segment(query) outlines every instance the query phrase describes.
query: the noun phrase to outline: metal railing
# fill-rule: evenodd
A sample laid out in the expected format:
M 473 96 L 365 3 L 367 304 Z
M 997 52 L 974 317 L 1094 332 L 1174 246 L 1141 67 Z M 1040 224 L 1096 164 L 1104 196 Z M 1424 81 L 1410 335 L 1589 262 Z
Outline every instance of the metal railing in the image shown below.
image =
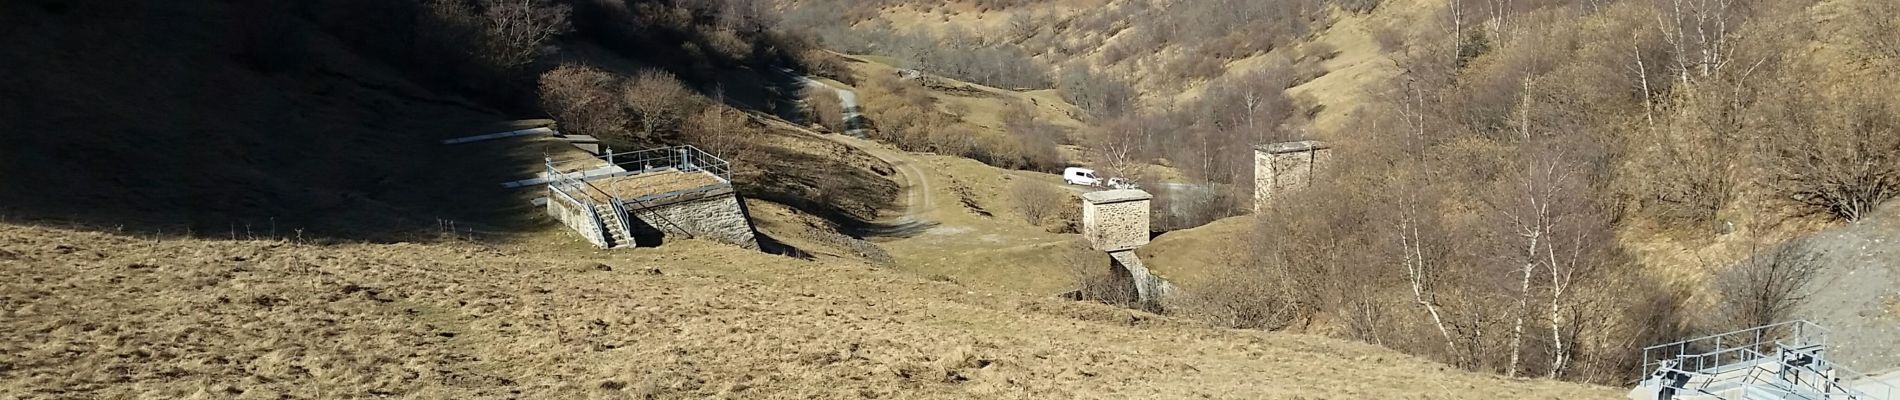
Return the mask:
M 1672 387 L 1717 398 L 1727 398 L 1726 394 L 1740 394 L 1743 398 L 1896 400 L 1900 390 L 1887 383 L 1874 380 L 1868 375 L 1825 359 L 1827 329 L 1804 319 L 1759 327 L 1706 336 L 1644 348 L 1644 378 L 1640 386 L 1694 384 Z M 1665 374 L 1688 378 L 1674 383 L 1666 381 Z
M 588 169 L 579 167 L 571 171 L 564 170 L 551 159 L 546 159 L 545 163 L 550 189 L 585 209 L 596 225 L 601 242 L 611 247 L 613 236 L 599 214 L 592 199 L 604 199 L 619 222 L 621 228 L 626 230 L 625 240 L 631 241 L 633 232 L 632 216 L 625 204 L 638 204 L 645 208 L 651 208 L 653 204 L 641 199 L 625 199 L 590 183 L 585 173 Z M 628 153 L 606 153 L 603 158 L 628 172 L 605 176 L 628 176 L 663 170 L 675 170 L 689 172 L 705 172 L 729 183 L 729 164 L 724 160 L 701 151 L 690 145 L 645 150 Z M 656 223 L 671 227 L 673 231 L 691 238 L 693 234 L 678 223 L 658 213 L 649 213 Z M 629 166 L 636 166 L 641 169 L 630 169 Z
M 559 199 L 568 203 L 585 213 L 596 228 L 595 232 L 591 232 L 604 245 L 612 245 L 609 243 L 611 237 L 606 230 L 607 229 L 597 210 L 593 206 L 591 202 L 583 200 L 569 193 L 555 183 L 550 183 L 549 186 Z
M 729 162 L 691 145 L 674 146 L 616 153 L 610 147 L 602 156 L 609 164 L 618 166 L 634 174 L 664 170 L 669 168 L 685 172 L 706 172 L 725 181 L 730 181 L 730 166 Z
M 1805 320 L 1796 320 L 1700 337 L 1665 344 L 1646 347 L 1643 351 L 1643 377 L 1650 376 L 1667 361 L 1681 359 L 1694 363 L 1674 366 L 1679 370 L 1704 371 L 1737 363 L 1754 361 L 1747 353 L 1734 352 L 1733 349 L 1750 349 L 1755 355 L 1771 353 L 1782 344 L 1799 347 L 1814 345 L 1825 346 L 1828 332 L 1826 328 Z

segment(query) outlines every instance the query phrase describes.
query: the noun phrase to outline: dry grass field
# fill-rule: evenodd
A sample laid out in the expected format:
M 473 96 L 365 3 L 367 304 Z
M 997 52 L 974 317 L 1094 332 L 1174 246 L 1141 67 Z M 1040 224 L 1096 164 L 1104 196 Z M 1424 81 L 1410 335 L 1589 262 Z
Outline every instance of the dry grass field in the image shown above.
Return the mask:
M 538 237 L 507 244 L 314 244 L 150 238 L 7 224 L 0 227 L 0 334 L 0 397 L 15 398 L 974 398 L 1615 398 L 1613 389 L 1543 381 L 1519 381 L 1460 371 L 1372 346 L 1320 337 L 1222 330 L 1149 314 L 962 286 L 855 264 L 808 262 L 693 241 L 659 249 L 601 252 L 568 237 Z

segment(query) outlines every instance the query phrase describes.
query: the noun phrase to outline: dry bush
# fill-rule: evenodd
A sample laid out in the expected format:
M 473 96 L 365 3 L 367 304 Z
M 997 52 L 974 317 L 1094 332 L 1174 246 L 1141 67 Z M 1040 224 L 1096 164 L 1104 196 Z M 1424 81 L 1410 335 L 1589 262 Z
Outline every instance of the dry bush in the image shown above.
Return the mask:
M 1784 102 L 1777 139 L 1768 151 L 1780 190 L 1802 205 L 1850 221 L 1862 220 L 1882 204 L 1900 195 L 1900 118 L 1886 102 L 1877 97 L 1862 93 L 1845 96 L 1799 96 L 1814 91 L 1796 91 L 1793 99 Z
M 743 112 L 724 105 L 712 105 L 689 117 L 683 130 L 684 140 L 729 162 L 736 168 L 751 168 L 757 164 L 748 162 L 758 156 L 761 137 L 765 127 L 754 121 Z
M 662 134 L 676 131 L 687 116 L 698 112 L 704 101 L 695 93 L 670 73 L 655 69 L 647 69 L 639 72 L 629 81 L 621 91 L 621 101 L 629 108 L 638 115 L 642 129 L 640 137 L 650 140 L 661 138 Z
M 1864 1 L 1858 2 L 1849 15 L 1855 16 L 1853 26 L 1859 28 L 1855 36 L 1864 42 L 1863 45 L 1876 54 L 1892 60 L 1900 61 L 1900 4 L 1890 1 Z
M 716 55 L 728 60 L 744 60 L 752 57 L 754 50 L 752 42 L 742 37 L 736 32 L 724 29 L 716 29 L 706 35 L 706 42 Z
M 1139 300 L 1138 292 L 1132 279 L 1126 270 L 1111 266 L 1076 261 L 1064 263 L 1071 266 L 1070 274 L 1077 287 L 1076 300 L 1100 302 L 1106 304 L 1127 307 L 1134 307 Z
M 804 99 L 808 120 L 831 132 L 844 133 L 848 128 L 847 123 L 844 119 L 844 112 L 842 103 L 835 90 L 825 89 L 806 89 Z
M 1170 301 L 1169 312 L 1190 316 L 1230 328 L 1276 330 L 1286 328 L 1297 319 L 1306 316 L 1291 296 L 1296 290 L 1285 286 L 1288 282 L 1283 270 L 1256 263 L 1237 261 L 1248 266 L 1221 271 L 1207 283 L 1193 288 L 1186 298 Z M 1244 247 L 1243 243 L 1233 243 L 1234 247 Z
M 1030 224 L 1039 226 L 1043 225 L 1058 214 L 1065 204 L 1072 199 L 1060 189 L 1045 183 L 1029 180 L 1019 180 L 1011 185 L 1010 198 L 1019 214 Z
M 603 138 L 624 135 L 633 117 L 622 107 L 618 93 L 613 89 L 619 85 L 619 80 L 608 72 L 586 66 L 566 64 L 544 73 L 540 78 L 539 91 L 542 106 L 559 123 L 562 130 L 570 133 L 587 135 Z
M 850 84 L 854 82 L 855 77 L 844 60 L 823 49 L 814 47 L 797 53 L 797 62 L 812 74 Z
M 557 35 L 567 32 L 571 27 L 568 18 L 571 11 L 569 6 L 547 0 L 480 0 L 482 45 L 479 57 L 500 70 L 516 70 L 533 62 L 543 55 L 547 44 Z M 451 0 L 438 0 L 439 4 Z
M 1109 118 L 1123 115 L 1134 109 L 1137 94 L 1132 86 L 1118 79 L 1100 74 L 1094 71 L 1085 63 L 1076 63 L 1063 67 L 1057 86 L 1066 100 L 1099 118 Z
M 1716 280 L 1717 291 L 1722 296 L 1722 331 L 1767 325 L 1787 319 L 1792 311 L 1811 293 L 1808 287 L 1824 266 L 1816 260 L 1817 255 L 1805 239 L 1788 242 L 1765 249 L 1755 249 L 1749 258 L 1723 272 Z

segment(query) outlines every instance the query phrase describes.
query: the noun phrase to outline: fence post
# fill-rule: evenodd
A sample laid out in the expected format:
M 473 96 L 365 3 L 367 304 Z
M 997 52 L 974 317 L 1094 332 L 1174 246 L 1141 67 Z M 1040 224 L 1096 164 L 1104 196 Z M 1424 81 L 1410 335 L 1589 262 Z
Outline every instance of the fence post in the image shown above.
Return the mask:
M 614 153 L 611 147 L 605 147 L 605 157 L 610 166 L 615 165 L 614 157 Z
M 678 151 L 680 155 L 681 164 L 679 169 L 684 172 L 691 172 L 695 166 L 691 158 L 690 148 L 686 147 L 680 147 Z

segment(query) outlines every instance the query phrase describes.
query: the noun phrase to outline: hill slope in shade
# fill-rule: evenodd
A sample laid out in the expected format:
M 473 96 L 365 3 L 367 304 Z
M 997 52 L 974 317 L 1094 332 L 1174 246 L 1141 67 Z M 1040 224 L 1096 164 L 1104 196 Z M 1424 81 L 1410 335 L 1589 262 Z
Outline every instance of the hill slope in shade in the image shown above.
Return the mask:
M 1223 330 L 1119 309 L 983 291 L 857 265 L 817 264 L 690 241 L 663 248 L 598 253 L 572 240 L 503 246 L 386 244 L 315 245 L 256 241 L 164 240 L 0 224 L 0 337 L 0 392 L 48 398 L 348 398 L 385 396 L 439 398 L 1162 398 L 1615 398 L 1613 389 L 1543 381 L 1517 381 L 1460 371 L 1372 346 L 1318 337 Z

